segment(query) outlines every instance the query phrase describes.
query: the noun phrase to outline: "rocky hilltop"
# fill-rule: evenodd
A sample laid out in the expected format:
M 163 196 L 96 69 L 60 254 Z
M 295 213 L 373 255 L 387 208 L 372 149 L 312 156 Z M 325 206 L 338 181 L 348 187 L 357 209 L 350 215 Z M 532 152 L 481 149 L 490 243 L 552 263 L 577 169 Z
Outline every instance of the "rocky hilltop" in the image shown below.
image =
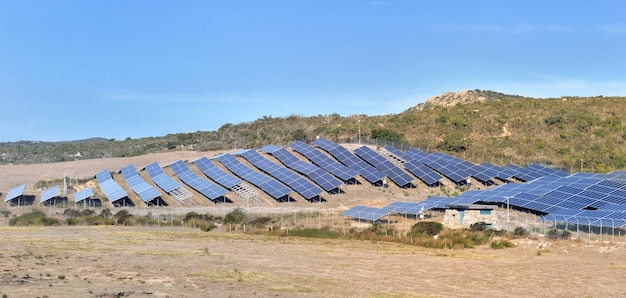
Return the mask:
M 515 99 L 524 98 L 523 96 L 509 95 L 492 91 L 483 91 L 476 89 L 478 90 L 464 90 L 457 92 L 446 92 L 440 95 L 431 97 L 423 103 L 417 105 L 415 109 L 419 111 L 432 109 L 438 106 L 450 107 L 459 104 L 465 104 L 477 102 L 482 102 L 492 100 L 499 100 L 505 98 L 517 98 Z

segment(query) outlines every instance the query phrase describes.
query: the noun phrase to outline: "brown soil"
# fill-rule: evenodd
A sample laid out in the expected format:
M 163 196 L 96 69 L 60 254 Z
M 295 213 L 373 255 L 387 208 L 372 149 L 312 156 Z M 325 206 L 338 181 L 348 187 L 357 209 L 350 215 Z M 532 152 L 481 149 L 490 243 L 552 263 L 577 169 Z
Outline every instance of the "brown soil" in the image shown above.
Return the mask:
M 191 229 L 163 227 L 54 227 L 8 228 L 1 228 L 0 257 L 1 268 L 0 293 L 12 297 L 113 297 L 117 295 L 139 297 L 443 297 L 626 297 L 626 252 L 622 245 L 571 241 L 548 242 L 528 239 L 519 240 L 516 248 L 496 250 L 486 247 L 464 250 L 436 250 L 392 243 L 376 243 L 364 241 L 324 240 L 247 235 L 215 231 L 206 233 Z

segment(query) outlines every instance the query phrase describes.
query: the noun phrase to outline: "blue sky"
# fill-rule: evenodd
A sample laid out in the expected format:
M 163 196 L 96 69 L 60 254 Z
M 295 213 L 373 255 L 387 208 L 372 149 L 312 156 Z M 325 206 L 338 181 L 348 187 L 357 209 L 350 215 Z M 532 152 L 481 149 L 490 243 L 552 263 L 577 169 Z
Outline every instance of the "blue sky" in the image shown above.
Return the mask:
M 0 141 L 36 140 L 55 141 L 100 137 L 120 139 L 160 136 L 170 133 L 216 130 L 224 124 L 253 121 L 264 116 L 282 117 L 292 115 L 310 116 L 337 113 L 344 116 L 360 114 L 375 115 L 399 113 L 443 92 L 478 89 L 535 97 L 626 95 L 626 5 L 621 1 L 359 1 L 251 1 L 56 1 L 0 0 Z

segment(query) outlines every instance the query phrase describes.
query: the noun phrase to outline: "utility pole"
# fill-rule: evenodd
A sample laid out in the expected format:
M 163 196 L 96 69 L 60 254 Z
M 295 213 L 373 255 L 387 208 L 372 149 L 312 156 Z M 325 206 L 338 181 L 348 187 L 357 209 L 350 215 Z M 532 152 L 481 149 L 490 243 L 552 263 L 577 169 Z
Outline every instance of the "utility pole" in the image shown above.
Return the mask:
M 581 168 L 580 172 L 583 172 L 583 163 L 584 161 L 581 157 L 580 162 Z
M 359 118 L 358 123 L 358 143 L 360 146 L 361 142 L 361 127 L 360 122 L 361 122 Z

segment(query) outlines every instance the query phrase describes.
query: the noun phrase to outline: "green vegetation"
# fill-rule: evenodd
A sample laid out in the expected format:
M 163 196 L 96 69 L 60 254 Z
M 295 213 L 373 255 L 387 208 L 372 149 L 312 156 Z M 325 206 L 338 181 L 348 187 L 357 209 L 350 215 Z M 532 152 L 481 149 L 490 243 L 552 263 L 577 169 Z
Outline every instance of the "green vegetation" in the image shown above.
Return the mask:
M 443 229 L 443 225 L 438 222 L 423 221 L 417 223 L 413 225 L 410 232 L 408 232 L 408 236 L 418 237 L 429 236 L 434 236 L 440 233 Z
M 9 225 L 14 226 L 50 226 L 58 224 L 58 219 L 49 217 L 43 212 L 39 210 L 35 210 L 10 219 Z
M 515 246 L 512 242 L 506 239 L 499 239 L 501 240 L 496 240 L 492 241 L 490 247 L 493 249 L 499 249 L 510 248 Z
M 553 240 L 560 239 L 570 239 L 571 237 L 571 232 L 566 230 L 562 230 L 552 229 L 548 231 L 546 237 L 549 239 L 555 239 Z
M 528 98 L 489 91 L 474 90 L 468 92 L 469 96 L 486 98 L 484 102 L 475 102 L 447 107 L 424 105 L 420 109 L 410 108 L 399 114 L 375 116 L 355 115 L 345 117 L 335 114 L 306 117 L 296 115 L 280 118 L 266 116 L 251 122 L 235 124 L 226 123 L 216 131 L 202 131 L 147 138 L 118 140 L 101 138 L 81 141 L 48 143 L 31 141 L 0 143 L 0 164 L 19 164 L 57 162 L 70 160 L 128 156 L 175 150 L 228 150 L 234 146 L 256 148 L 267 144 L 286 145 L 296 140 L 309 141 L 319 136 L 338 142 L 357 142 L 360 127 L 362 141 L 380 145 L 393 145 L 405 149 L 412 147 L 428 151 L 440 150 L 477 163 L 486 161 L 496 164 L 514 163 L 522 166 L 535 162 L 556 166 L 565 171 L 578 171 L 582 168 L 586 171 L 603 172 L 626 168 L 626 127 L 621 119 L 626 118 L 626 100 L 621 97 L 577 97 L 542 99 Z
M 241 224 L 246 222 L 248 218 L 247 214 L 246 214 L 245 210 L 244 210 L 240 208 L 236 208 L 236 209 L 232 211 L 225 215 L 223 222 L 227 224 Z
M 317 238 L 336 239 L 340 238 L 341 234 L 339 232 L 331 230 L 330 227 L 323 227 L 318 229 L 316 228 L 311 228 L 295 229 L 288 231 L 288 234 L 283 234 L 286 236 L 304 237 L 311 238 Z

